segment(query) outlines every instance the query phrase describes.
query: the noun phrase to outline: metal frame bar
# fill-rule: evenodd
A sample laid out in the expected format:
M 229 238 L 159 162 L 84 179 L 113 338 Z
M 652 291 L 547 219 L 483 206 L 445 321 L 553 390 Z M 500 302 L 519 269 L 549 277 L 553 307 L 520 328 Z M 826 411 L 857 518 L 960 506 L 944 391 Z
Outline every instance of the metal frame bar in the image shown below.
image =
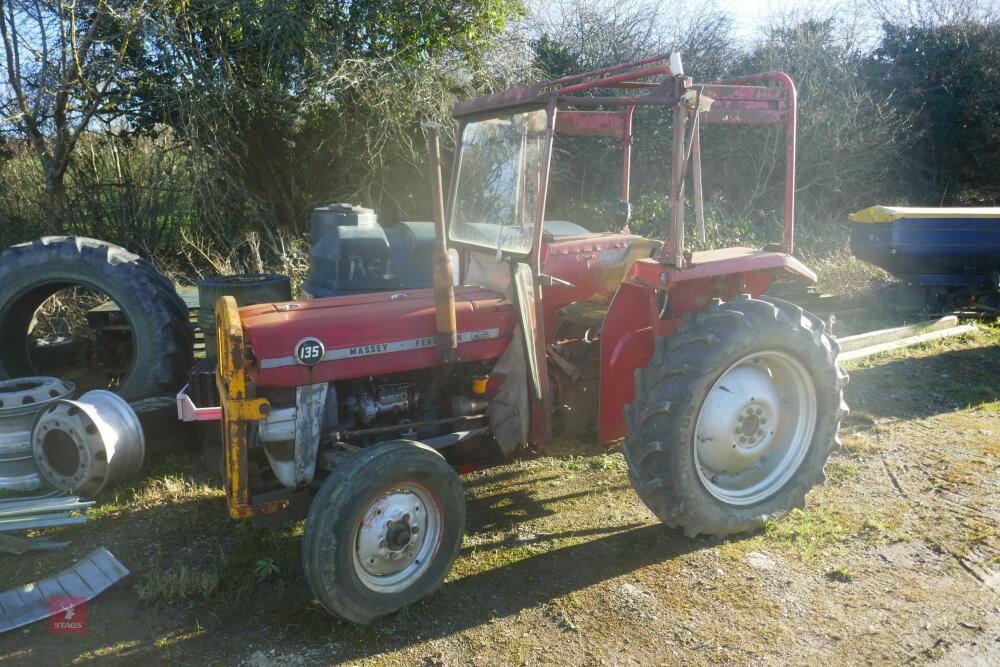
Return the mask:
M 563 96 L 596 88 L 616 88 L 616 84 L 637 82 L 642 79 L 658 75 L 668 75 L 672 73 L 669 66 L 660 66 L 619 74 L 577 84 L 555 90 L 555 94 Z
M 797 93 L 794 83 L 789 75 L 783 72 L 773 71 L 713 82 L 702 87 L 703 92 L 710 97 L 713 91 L 722 92 L 722 86 L 732 87 L 731 94 L 727 99 L 736 102 L 748 102 L 769 99 L 776 101 L 777 109 L 771 110 L 752 109 L 742 115 L 733 112 L 731 120 L 720 120 L 705 118 L 705 122 L 720 124 L 784 124 L 786 128 L 784 227 L 784 235 L 780 250 L 791 255 L 794 249 L 795 166 L 796 162 L 797 118 Z M 770 88 L 751 85 L 766 82 L 777 82 L 785 94 L 783 109 L 781 105 L 782 100 L 775 98 Z M 765 123 L 759 122 L 773 118 Z
M 636 106 L 664 106 L 673 108 L 672 158 L 670 180 L 671 232 L 658 262 L 649 261 L 661 267 L 658 275 L 666 278 L 666 284 L 650 283 L 660 290 L 679 280 L 693 279 L 706 269 L 685 266 L 684 192 L 688 162 L 692 162 L 696 220 L 700 238 L 705 239 L 700 131 L 701 123 L 725 125 L 786 125 L 786 172 L 783 239 L 780 248 L 789 255 L 793 251 L 794 215 L 796 115 L 797 99 L 793 82 L 785 73 L 771 72 L 695 85 L 690 78 L 672 72 L 670 67 L 658 64 L 670 56 L 658 55 L 637 61 L 561 78 L 554 81 L 515 89 L 456 104 L 453 112 L 459 126 L 457 155 L 453 163 L 446 214 L 449 229 L 462 157 L 461 137 L 467 123 L 499 113 L 546 108 L 548 128 L 535 211 L 535 239 L 527 259 L 536 277 L 541 274 L 541 244 L 554 132 L 613 137 L 620 139 L 623 153 L 622 192 L 624 201 L 628 201 L 630 190 L 633 115 Z M 532 439 L 540 444 L 550 439 L 549 406 L 532 401 Z M 577 96 L 573 93 L 609 89 L 637 90 L 637 94 L 613 96 Z M 760 258 L 746 258 L 740 262 L 748 270 L 761 270 Z M 536 343 L 540 360 L 545 358 L 544 333 L 540 331 Z M 536 280 L 536 309 L 542 306 L 541 283 Z M 541 384 L 547 384 L 544 362 L 539 364 Z M 702 98 L 712 99 L 712 107 L 702 111 Z M 697 92 L 693 107 L 685 95 L 691 91 Z M 776 255 L 782 262 L 798 263 L 790 256 Z M 624 112 L 610 111 L 603 107 L 624 107 Z M 690 139 L 686 134 L 688 122 L 692 125 Z M 543 389 L 543 401 L 548 400 L 548 392 Z M 777 83 L 779 88 L 762 84 Z M 579 110 L 597 108 L 589 112 Z
M 786 125 L 784 228 L 780 249 L 788 254 L 794 252 L 794 221 L 797 114 L 797 94 L 793 81 L 784 72 L 767 72 L 693 85 L 688 78 L 672 73 L 668 65 L 645 66 L 669 60 L 669 55 L 660 54 L 628 63 L 568 76 L 548 82 L 509 90 L 456 104 L 454 114 L 462 125 L 468 117 L 520 107 L 539 107 L 555 94 L 557 109 L 614 106 L 625 106 L 630 135 L 631 114 L 636 106 L 673 106 L 681 104 L 682 94 L 688 90 L 700 90 L 703 95 L 714 100 L 713 108 L 707 111 L 695 110 L 701 123 L 729 125 Z M 601 88 L 640 89 L 643 94 L 614 96 L 575 96 L 571 94 Z M 700 137 L 691 137 L 698 145 L 689 150 L 682 138 L 674 148 L 692 156 L 698 164 L 695 168 L 696 190 L 700 191 Z M 623 176 L 623 194 L 627 196 L 629 187 L 631 142 L 627 140 L 623 147 L 626 165 Z M 683 243 L 675 243 L 672 262 L 682 266 Z M 683 187 L 674 189 L 676 179 L 671 175 L 671 195 L 679 195 Z M 671 226 L 676 231 L 678 222 L 684 222 L 680 211 Z M 778 89 L 761 84 L 778 83 Z M 704 212 L 695 211 L 700 222 Z M 699 232 L 703 234 L 703 223 L 699 222 Z M 647 81 L 662 76 L 659 82 Z

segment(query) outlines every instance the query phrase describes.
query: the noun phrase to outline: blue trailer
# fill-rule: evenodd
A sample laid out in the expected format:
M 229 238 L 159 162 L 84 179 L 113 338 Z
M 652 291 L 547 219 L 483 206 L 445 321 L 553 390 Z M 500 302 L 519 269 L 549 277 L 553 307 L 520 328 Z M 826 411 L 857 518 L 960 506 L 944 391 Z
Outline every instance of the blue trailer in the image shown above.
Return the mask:
M 1000 208 L 923 208 L 874 206 L 850 215 L 852 252 L 858 258 L 880 267 L 898 279 L 914 286 L 927 307 L 970 308 L 1000 313 Z

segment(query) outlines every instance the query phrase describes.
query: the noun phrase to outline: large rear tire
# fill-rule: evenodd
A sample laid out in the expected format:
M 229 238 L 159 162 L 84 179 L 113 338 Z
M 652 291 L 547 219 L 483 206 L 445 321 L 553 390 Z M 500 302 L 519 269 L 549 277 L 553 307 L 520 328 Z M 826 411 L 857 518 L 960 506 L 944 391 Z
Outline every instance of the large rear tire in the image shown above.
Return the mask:
M 170 282 L 149 262 L 114 244 L 82 237 L 45 237 L 38 240 L 9 247 L 0 254 L 0 360 L 0 378 L 38 374 L 31 356 L 30 332 L 35 312 L 50 296 L 68 287 L 82 287 L 105 295 L 116 303 L 127 319 L 131 334 L 131 360 L 127 371 L 114 388 L 115 392 L 128 400 L 175 393 L 183 384 L 192 358 L 193 342 L 187 307 Z
M 793 508 L 803 506 L 806 492 L 824 480 L 823 466 L 836 443 L 840 420 L 848 413 L 842 394 L 848 378 L 837 361 L 839 346 L 826 332 L 822 321 L 793 304 L 772 298 L 753 299 L 745 296 L 728 303 L 717 301 L 705 311 L 688 318 L 674 335 L 658 339 L 650 364 L 636 372 L 635 400 L 625 410 L 629 434 L 623 446 L 633 486 L 646 505 L 666 525 L 683 528 L 690 537 L 701 533 L 723 535 L 754 529 Z
M 358 452 L 326 479 L 310 507 L 305 528 L 302 553 L 304 571 L 310 588 L 327 611 L 348 621 L 365 624 L 431 595 L 443 582 L 459 553 L 465 524 L 465 498 L 456 472 L 437 451 L 420 443 L 400 440 L 376 445 Z

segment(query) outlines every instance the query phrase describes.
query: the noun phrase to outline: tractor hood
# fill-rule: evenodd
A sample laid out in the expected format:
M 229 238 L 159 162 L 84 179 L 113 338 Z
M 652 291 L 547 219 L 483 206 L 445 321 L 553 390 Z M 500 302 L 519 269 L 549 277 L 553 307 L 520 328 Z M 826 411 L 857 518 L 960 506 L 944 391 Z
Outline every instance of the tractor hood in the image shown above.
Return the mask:
M 245 338 L 256 362 L 251 372 L 260 388 L 286 387 L 430 368 L 438 364 L 434 297 L 432 288 L 405 291 L 369 293 L 296 302 L 255 305 L 242 308 L 239 312 Z M 475 287 L 462 287 L 455 290 L 456 311 L 460 362 L 498 358 L 510 342 L 515 322 L 513 305 L 497 292 Z M 305 340 L 309 349 L 296 352 Z M 311 339 L 319 340 L 320 348 Z

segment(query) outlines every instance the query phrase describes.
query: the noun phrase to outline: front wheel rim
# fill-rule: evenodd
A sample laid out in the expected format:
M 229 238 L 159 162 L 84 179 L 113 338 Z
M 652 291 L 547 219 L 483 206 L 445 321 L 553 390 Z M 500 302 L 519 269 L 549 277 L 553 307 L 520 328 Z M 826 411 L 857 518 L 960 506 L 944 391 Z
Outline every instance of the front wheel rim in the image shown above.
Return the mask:
M 817 401 L 814 381 L 802 362 L 784 351 L 770 350 L 747 355 L 728 367 L 710 389 L 699 411 L 693 442 L 696 469 L 702 485 L 715 498 L 732 505 L 749 505 L 763 501 L 781 490 L 800 468 L 812 441 L 817 421 Z
M 427 489 L 415 483 L 403 483 L 376 496 L 365 509 L 357 526 L 353 543 L 353 559 L 355 572 L 359 579 L 367 588 L 380 593 L 397 593 L 409 587 L 426 572 L 437 553 L 441 540 L 444 518 L 440 505 Z

